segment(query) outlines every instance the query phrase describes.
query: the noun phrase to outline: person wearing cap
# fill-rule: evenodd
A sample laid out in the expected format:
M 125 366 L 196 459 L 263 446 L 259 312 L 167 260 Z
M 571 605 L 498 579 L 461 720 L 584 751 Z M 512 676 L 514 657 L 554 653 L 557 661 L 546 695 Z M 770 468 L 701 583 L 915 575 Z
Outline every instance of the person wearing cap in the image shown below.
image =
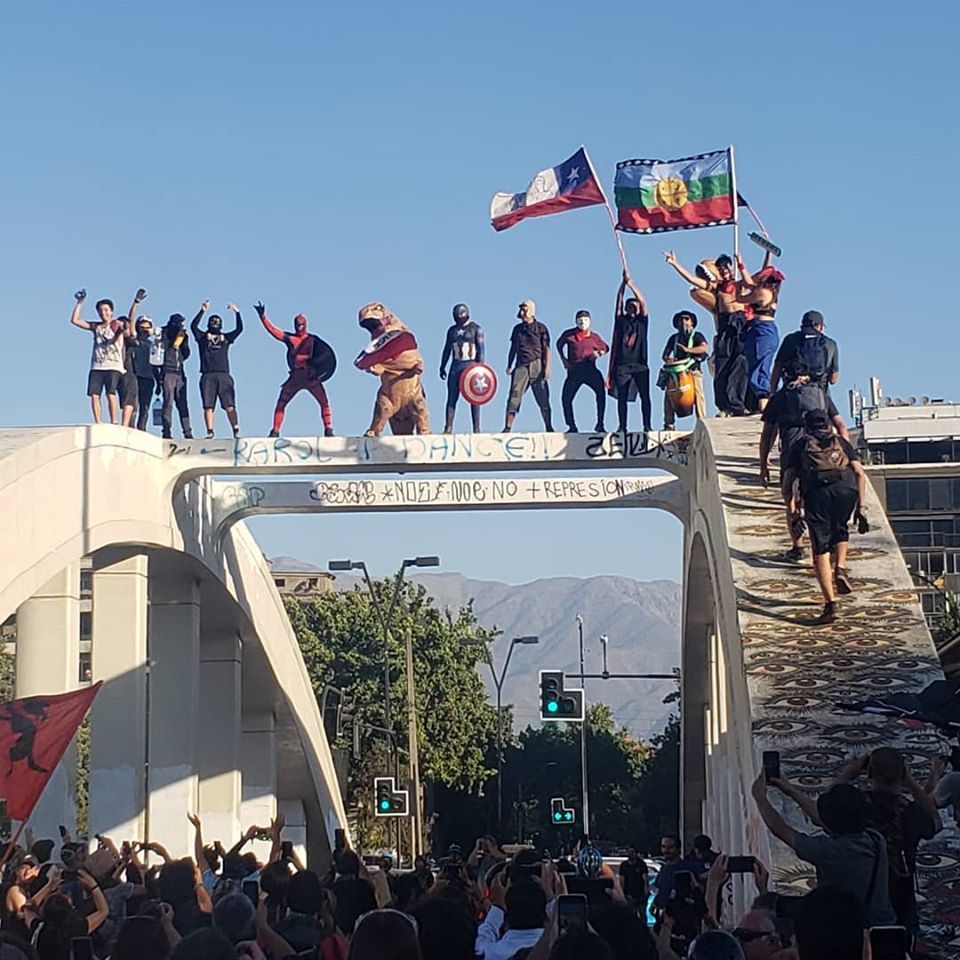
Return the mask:
M 471 320 L 468 305 L 460 303 L 453 307 L 452 313 L 454 322 L 448 329 L 440 363 L 439 375 L 441 380 L 447 380 L 447 400 L 445 418 L 444 434 L 452 434 L 457 403 L 460 396 L 459 385 L 463 373 L 470 364 L 484 362 L 485 345 L 483 332 L 479 324 Z M 480 406 L 471 404 L 471 416 L 473 432 L 480 432 Z M 450 365 L 448 378 L 447 365 L 449 361 Z
M 512 331 L 506 373 L 511 376 L 511 385 L 507 405 L 503 432 L 510 432 L 524 394 L 528 389 L 532 389 L 536 401 L 540 409 L 546 431 L 553 432 L 548 380 L 550 375 L 551 361 L 549 330 L 536 317 L 536 306 L 533 300 L 525 300 L 519 306 L 517 315 L 520 322 L 515 325 Z
M 816 576 L 824 598 L 824 609 L 813 625 L 831 624 L 837 619 L 837 594 L 850 594 L 853 590 L 846 567 L 849 521 L 854 512 L 859 516 L 865 512 L 866 476 L 855 447 L 834 432 L 827 410 L 812 410 L 803 415 L 803 436 L 790 447 L 784 466 L 784 487 L 792 492 L 796 479 L 803 501 L 805 522 L 810 535 Z M 793 515 L 799 510 L 794 496 L 788 506 Z
M 825 324 L 823 314 L 815 310 L 809 310 L 803 313 L 800 330 L 784 336 L 776 355 L 770 380 L 771 392 L 778 390 L 781 379 L 786 384 L 801 382 L 818 384 L 826 391 L 839 380 L 839 354 L 837 342 L 824 334 Z
M 40 875 L 40 863 L 34 855 L 28 854 L 21 859 L 14 872 L 13 881 L 5 892 L 2 914 L 2 927 L 4 932 L 18 937 L 29 943 L 31 935 L 30 920 L 25 909 L 29 906 L 37 909 L 49 895 L 56 891 L 60 878 L 60 871 L 58 867 L 52 867 L 48 873 L 47 882 L 36 893 L 31 893 Z
M 596 399 L 596 420 L 594 431 L 605 432 L 604 420 L 606 399 L 604 380 L 595 362 L 608 352 L 608 346 L 598 334 L 591 331 L 591 314 L 586 310 L 578 310 L 575 317 L 575 326 L 563 332 L 557 341 L 557 348 L 567 373 L 562 390 L 562 408 L 569 433 L 578 433 L 575 421 L 573 402 L 581 386 L 586 385 L 594 392 Z
M 200 357 L 200 388 L 207 439 L 213 439 L 215 406 L 218 400 L 230 423 L 234 437 L 239 437 L 239 428 L 235 396 L 235 387 L 229 364 L 229 349 L 243 331 L 242 317 L 238 307 L 232 303 L 227 306 L 235 315 L 235 329 L 224 334 L 222 327 L 222 318 L 215 314 L 209 317 L 206 331 L 200 331 L 200 320 L 203 313 L 209 306 L 209 301 L 204 301 L 201 311 L 191 323 L 191 332 L 197 343 Z
M 627 405 L 639 396 L 644 432 L 649 433 L 652 428 L 652 417 L 649 378 L 648 347 L 648 329 L 649 319 L 646 301 L 625 268 L 616 298 L 614 326 L 608 371 L 607 386 L 611 396 L 617 398 L 618 432 L 627 433 Z M 625 300 L 624 295 L 628 287 L 632 295 Z
M 667 341 L 663 354 L 664 367 L 661 376 L 660 385 L 664 387 L 664 430 L 675 430 L 676 411 L 673 404 L 667 382 L 670 376 L 683 372 L 689 372 L 693 382 L 695 411 L 697 418 L 702 419 L 706 417 L 706 405 L 701 364 L 708 354 L 709 348 L 708 343 L 704 335 L 696 331 L 697 319 L 693 311 L 683 310 L 674 315 L 672 323 L 676 331 Z

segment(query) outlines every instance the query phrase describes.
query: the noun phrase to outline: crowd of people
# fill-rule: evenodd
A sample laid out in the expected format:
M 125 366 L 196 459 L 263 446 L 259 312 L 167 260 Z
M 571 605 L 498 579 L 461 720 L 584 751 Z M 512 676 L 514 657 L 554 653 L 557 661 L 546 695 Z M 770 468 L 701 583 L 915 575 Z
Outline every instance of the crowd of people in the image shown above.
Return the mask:
M 191 336 L 199 353 L 199 388 L 207 437 L 214 436 L 216 406 L 223 408 L 235 437 L 239 432 L 235 384 L 230 371 L 229 350 L 243 332 L 242 314 L 234 303 L 227 307 L 235 316 L 234 329 L 225 332 L 221 316 L 210 313 L 204 328 L 200 326 L 211 305 L 205 299 L 189 326 L 182 313 L 173 313 L 161 328 L 140 311 L 147 292 L 140 288 L 125 316 L 116 316 L 112 299 L 97 300 L 95 321 L 81 317 L 87 291 L 77 291 L 70 322 L 93 335 L 88 391 L 95 423 L 104 421 L 103 396 L 107 396 L 107 421 L 146 430 L 153 396 L 161 398 L 158 417 L 165 439 L 171 436 L 175 407 L 184 438 L 193 438 L 185 365 L 191 356 Z M 731 259 L 724 255 L 688 273 L 670 252 L 666 260 L 694 286 L 694 298 L 714 314 L 716 325 L 712 360 L 717 410 L 724 416 L 762 410 L 769 398 L 773 359 L 779 339 L 774 318 L 782 274 L 766 262 L 754 275 L 738 259 L 739 279 L 734 278 Z M 605 431 L 606 395 L 617 400 L 617 431 L 628 431 L 628 405 L 639 398 L 644 432 L 653 430 L 648 347 L 649 316 L 645 297 L 625 269 L 616 297 L 611 345 L 595 331 L 589 310 L 577 310 L 572 325 L 555 340 L 565 375 L 560 403 L 568 432 L 577 432 L 573 403 L 583 385 L 593 392 L 596 402 L 595 431 Z M 269 435 L 279 436 L 288 403 L 303 390 L 318 401 L 325 436 L 333 436 L 332 414 L 324 383 L 336 370 L 336 356 L 328 343 L 308 330 L 307 317 L 297 314 L 291 331 L 282 331 L 269 320 L 262 302 L 254 306 L 266 332 L 286 346 L 289 375 L 280 388 Z M 554 430 L 549 385 L 552 367 L 551 334 L 538 315 L 534 300 L 523 300 L 510 336 L 506 371 L 510 379 L 503 430 L 510 431 L 527 390 L 532 392 L 547 431 Z M 706 337 L 697 330 L 697 315 L 687 308 L 672 316 L 673 331 L 662 352 L 657 383 L 664 391 L 663 428 L 675 429 L 678 410 L 671 388 L 681 375 L 689 380 L 692 408 L 700 418 L 707 415 L 702 370 L 711 350 Z M 463 373 L 471 365 L 485 362 L 485 337 L 466 304 L 455 304 L 442 351 L 439 375 L 447 384 L 444 433 L 452 433 Z M 371 322 L 362 309 L 360 323 L 376 341 L 389 327 Z M 480 431 L 480 404 L 471 404 L 471 429 Z M 417 359 L 403 375 L 418 379 L 423 370 L 422 358 Z M 605 354 L 610 356 L 606 377 L 596 365 Z M 426 416 L 408 429 L 424 432 Z M 395 320 L 380 304 L 382 316 Z
M 803 897 L 780 896 L 769 889 L 768 871 L 757 859 L 715 852 L 710 837 L 698 836 L 684 857 L 679 836 L 663 836 L 656 872 L 631 848 L 620 862 L 605 857 L 584 836 L 568 857 L 526 847 L 508 855 L 493 836 L 482 836 L 466 857 L 456 845 L 434 864 L 419 856 L 411 871 L 394 871 L 385 856 L 368 865 L 348 847 L 335 851 L 330 868 L 321 873 L 305 868 L 284 835 L 282 817 L 270 824 L 270 855 L 262 862 L 245 847 L 265 832 L 254 825 L 228 851 L 218 842 L 205 845 L 200 818 L 193 816 L 194 858 L 173 859 L 160 843 L 115 842 L 99 835 L 93 851 L 85 841 L 40 839 L 7 851 L 0 934 L 2 960 L 236 960 L 293 960 L 680 960 L 865 960 L 872 928 L 900 924 L 908 937 L 917 931 L 915 876 L 918 845 L 940 828 L 937 800 L 941 770 L 934 769 L 925 787 L 916 783 L 900 753 L 885 748 L 850 763 L 823 795 L 814 802 L 785 782 L 757 780 L 753 794 L 769 830 L 817 868 L 818 888 Z M 785 792 L 826 832 L 820 837 L 790 829 L 766 798 L 770 787 Z M 755 888 L 743 916 L 733 915 L 728 886 L 737 874 Z M 864 790 L 853 785 L 862 774 L 870 778 Z

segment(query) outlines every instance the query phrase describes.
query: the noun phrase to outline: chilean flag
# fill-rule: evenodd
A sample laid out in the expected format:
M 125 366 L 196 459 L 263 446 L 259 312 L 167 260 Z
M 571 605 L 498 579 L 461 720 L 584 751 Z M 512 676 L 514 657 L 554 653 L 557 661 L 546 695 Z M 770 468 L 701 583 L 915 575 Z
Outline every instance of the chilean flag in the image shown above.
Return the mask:
M 502 231 L 527 218 L 552 214 L 575 208 L 606 203 L 606 199 L 585 149 L 581 147 L 574 155 L 560 164 L 537 173 L 525 192 L 516 194 L 496 193 L 491 204 L 491 224 L 495 230 Z

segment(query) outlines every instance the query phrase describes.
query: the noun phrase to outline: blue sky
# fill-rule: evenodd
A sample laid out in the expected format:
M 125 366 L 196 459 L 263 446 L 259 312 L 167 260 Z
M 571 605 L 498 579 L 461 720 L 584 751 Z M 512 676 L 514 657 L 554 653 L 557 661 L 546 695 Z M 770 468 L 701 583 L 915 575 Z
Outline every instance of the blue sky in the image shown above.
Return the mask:
M 949 173 L 957 151 L 955 49 L 957 4 L 931 2 L 917 16 L 862 3 L 759 4 L 531 3 L 441 4 L 189 3 L 24 3 L 4 17 L 4 55 L 0 62 L 4 148 L 0 153 L 0 251 L 8 330 L 1 388 L 8 425 L 84 422 L 88 339 L 67 324 L 73 291 L 81 286 L 125 309 L 138 284 L 148 288 L 150 315 L 191 314 L 206 296 L 222 311 L 232 298 L 245 307 L 248 331 L 233 350 L 242 426 L 248 435 L 265 433 L 284 366 L 283 350 L 259 329 L 251 304 L 261 297 L 278 323 L 301 311 L 340 354 L 340 371 L 329 386 L 339 433 L 359 433 L 367 424 L 376 384 L 349 364 L 365 340 L 355 322 L 359 305 L 380 298 L 413 327 L 423 346 L 433 423 L 442 426 L 443 388 L 435 374 L 452 303 L 465 300 L 486 331 L 490 358 L 502 370 L 517 302 L 530 296 L 555 335 L 585 306 L 606 333 L 620 268 L 606 215 L 597 207 L 526 223 L 498 236 L 486 222 L 493 192 L 521 190 L 538 169 L 561 161 L 584 142 L 609 190 L 616 161 L 633 157 L 674 158 L 735 143 L 739 185 L 784 250 L 780 329 L 791 329 L 805 308 L 821 309 L 841 346 L 843 391 L 876 373 L 890 395 L 956 396 L 955 301 L 947 286 L 956 272 L 958 201 Z M 620 573 L 645 578 L 679 575 L 680 529 L 669 516 L 633 513 L 625 535 L 620 514 L 543 514 L 403 518 L 298 518 L 254 523 L 265 550 L 322 562 L 333 555 L 363 555 L 380 571 L 412 552 L 441 553 L 447 569 L 514 582 L 552 574 Z M 661 255 L 671 245 L 688 264 L 730 247 L 730 230 L 713 229 L 656 237 L 624 237 L 631 268 L 651 303 L 653 352 L 666 340 L 670 315 L 690 301 Z M 314 434 L 319 418 L 304 395 L 288 410 L 287 434 Z M 499 427 L 503 396 L 484 412 L 486 425 Z M 536 409 L 528 400 L 517 427 L 537 427 Z M 576 534 L 577 550 L 556 549 L 566 532 Z M 580 422 L 592 419 L 583 393 Z

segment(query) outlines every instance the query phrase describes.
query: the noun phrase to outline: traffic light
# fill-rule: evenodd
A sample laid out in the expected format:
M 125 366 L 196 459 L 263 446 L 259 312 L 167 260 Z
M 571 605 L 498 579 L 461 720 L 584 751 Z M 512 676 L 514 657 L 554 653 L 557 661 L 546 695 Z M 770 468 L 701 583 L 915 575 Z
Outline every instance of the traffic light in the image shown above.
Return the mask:
M 551 820 L 554 825 L 572 825 L 575 821 L 575 811 L 571 808 L 565 807 L 565 802 L 563 798 L 551 798 Z
M 557 670 L 539 672 L 540 689 L 540 719 L 552 721 L 584 721 L 584 697 L 582 689 L 564 689 L 564 672 Z
M 407 816 L 409 811 L 409 795 L 407 790 L 397 790 L 394 777 L 378 777 L 374 779 L 375 811 L 375 817 L 398 817 Z

